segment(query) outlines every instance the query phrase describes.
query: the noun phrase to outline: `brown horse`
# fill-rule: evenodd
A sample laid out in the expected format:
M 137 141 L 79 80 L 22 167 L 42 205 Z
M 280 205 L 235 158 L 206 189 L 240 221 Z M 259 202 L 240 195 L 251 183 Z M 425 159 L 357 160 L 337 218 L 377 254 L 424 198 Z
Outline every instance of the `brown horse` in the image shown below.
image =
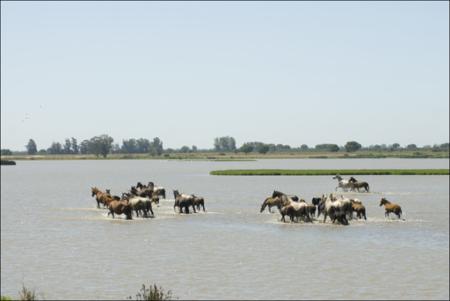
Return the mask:
M 108 217 L 111 213 L 114 219 L 115 215 L 116 214 L 125 214 L 127 220 L 131 220 L 132 218 L 132 209 L 131 205 L 127 200 L 123 201 L 120 201 L 114 200 L 112 201 L 111 201 L 108 207 L 109 210 L 108 215 Z
M 91 187 L 92 198 L 94 195 L 97 202 L 97 208 L 100 208 L 100 204 L 104 205 L 103 206 L 103 207 L 107 207 L 109 199 L 111 199 L 111 196 L 107 193 L 102 191 L 96 187 Z
M 383 204 L 385 208 L 385 217 L 389 217 L 389 213 L 393 213 L 397 215 L 400 220 L 402 212 L 402 211 L 400 206 L 397 204 L 389 202 L 387 199 L 383 198 L 382 198 L 379 205 L 381 207 Z
M 195 213 L 197 212 L 196 211 L 194 203 L 194 197 L 191 195 L 184 194 L 180 194 L 178 190 L 173 190 L 175 200 L 174 207 L 174 212 L 176 207 L 179 207 L 179 213 L 182 213 L 182 209 L 184 208 L 184 213 L 189 214 L 189 208 L 191 205 L 194 212 Z
M 265 199 L 261 207 L 260 212 L 261 213 L 266 209 L 264 208 L 268 207 L 269 212 L 272 213 L 271 208 L 275 206 L 280 210 L 282 209 L 283 203 L 280 197 L 269 197 Z
M 360 188 L 364 188 L 366 192 L 369 192 L 369 184 L 366 182 L 361 182 L 357 181 L 354 177 L 350 177 L 349 181 L 350 189 L 351 191 L 355 191 L 356 188 L 358 192 L 360 192 Z
M 194 198 L 194 206 L 196 206 L 198 211 L 200 211 L 200 207 L 202 207 L 204 213 L 205 211 L 204 199 L 203 197 L 199 197 L 193 194 L 192 195 Z
M 307 205 L 306 209 L 309 215 L 310 216 L 314 217 L 315 215 L 316 210 L 316 206 L 314 204 L 310 204 L 306 203 L 307 202 L 303 199 L 300 199 L 299 202 L 302 202 L 306 204 Z
M 365 220 L 367 220 L 366 215 L 366 209 L 364 205 L 358 200 L 351 199 L 352 204 L 352 208 L 353 212 L 356 212 L 358 218 L 360 219 L 364 217 Z

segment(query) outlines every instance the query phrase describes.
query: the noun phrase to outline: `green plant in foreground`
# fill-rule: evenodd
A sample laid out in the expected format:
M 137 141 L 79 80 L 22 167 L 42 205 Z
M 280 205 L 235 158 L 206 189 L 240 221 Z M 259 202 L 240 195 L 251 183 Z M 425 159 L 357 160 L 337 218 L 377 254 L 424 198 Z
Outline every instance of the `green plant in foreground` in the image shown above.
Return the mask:
M 36 295 L 35 290 L 30 290 L 23 285 L 22 284 L 22 289 L 23 290 L 19 291 L 19 300 L 24 301 L 31 301 L 38 300 Z
M 12 298 L 8 296 L 4 296 L 2 295 L 0 300 L 3 301 L 12 301 L 13 299 Z
M 136 295 L 136 300 L 172 300 L 176 299 L 172 294 L 171 290 L 165 291 L 160 285 L 159 287 L 155 284 L 149 286 L 149 288 L 148 288 L 143 284 L 141 289 L 140 290 Z M 132 300 L 132 299 L 131 295 L 126 299 Z

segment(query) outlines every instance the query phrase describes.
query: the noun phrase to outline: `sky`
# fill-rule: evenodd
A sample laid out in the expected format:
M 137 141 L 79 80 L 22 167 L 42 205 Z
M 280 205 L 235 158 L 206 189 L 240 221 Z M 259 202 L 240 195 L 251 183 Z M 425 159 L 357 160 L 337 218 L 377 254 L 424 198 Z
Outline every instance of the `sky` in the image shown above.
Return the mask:
M 391 143 L 426 145 L 449 142 L 449 2 L 443 2 L 117 2 L 7 2 L 1 1 L 1 149 L 24 150 L 30 137 L 36 141 L 38 149 L 49 147 L 52 142 L 63 142 L 66 137 L 75 137 L 79 141 L 103 134 L 111 135 L 120 145 L 123 139 L 160 137 L 166 147 L 178 148 L 184 145 L 211 148 L 215 137 L 230 135 L 235 138 L 238 146 L 247 141 L 288 144 L 294 146 L 333 143 L 344 145 L 347 141 L 355 140 L 364 145 Z

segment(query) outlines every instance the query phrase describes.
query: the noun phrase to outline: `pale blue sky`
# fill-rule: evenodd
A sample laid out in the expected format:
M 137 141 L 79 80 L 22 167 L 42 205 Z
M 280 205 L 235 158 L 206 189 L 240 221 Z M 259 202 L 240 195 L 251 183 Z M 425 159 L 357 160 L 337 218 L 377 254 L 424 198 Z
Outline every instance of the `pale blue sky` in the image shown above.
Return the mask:
M 178 147 L 194 144 L 201 148 L 212 147 L 214 137 L 228 135 L 235 137 L 238 145 L 246 141 L 259 141 L 297 146 L 303 144 L 336 143 L 341 145 L 350 140 L 356 140 L 365 145 L 397 142 L 401 144 L 415 143 L 419 145 L 449 142 L 449 2 L 443 2 L 112 2 L 1 2 L 1 147 L 22 150 L 30 137 L 36 140 L 38 148 L 47 148 L 54 141 L 64 142 L 64 138 L 73 136 L 80 140 L 104 133 L 110 134 L 119 144 L 125 138 L 162 138 L 165 147 Z

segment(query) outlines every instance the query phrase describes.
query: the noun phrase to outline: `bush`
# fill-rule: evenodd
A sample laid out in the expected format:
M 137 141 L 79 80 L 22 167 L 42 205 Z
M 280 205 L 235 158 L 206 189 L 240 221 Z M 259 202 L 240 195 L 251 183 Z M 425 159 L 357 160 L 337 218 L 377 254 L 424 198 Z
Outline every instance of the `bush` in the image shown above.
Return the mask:
M 164 290 L 161 286 L 159 287 L 155 284 L 154 284 L 148 288 L 143 284 L 141 289 L 140 290 L 136 295 L 136 300 L 167 300 L 171 300 L 175 299 L 173 296 L 171 291 L 164 291 Z M 132 299 L 131 295 L 126 299 L 132 300 Z
M 22 284 L 22 289 L 23 290 L 19 291 L 19 300 L 24 301 L 32 301 L 37 300 L 37 298 L 36 294 L 34 290 L 30 290 L 23 285 Z

